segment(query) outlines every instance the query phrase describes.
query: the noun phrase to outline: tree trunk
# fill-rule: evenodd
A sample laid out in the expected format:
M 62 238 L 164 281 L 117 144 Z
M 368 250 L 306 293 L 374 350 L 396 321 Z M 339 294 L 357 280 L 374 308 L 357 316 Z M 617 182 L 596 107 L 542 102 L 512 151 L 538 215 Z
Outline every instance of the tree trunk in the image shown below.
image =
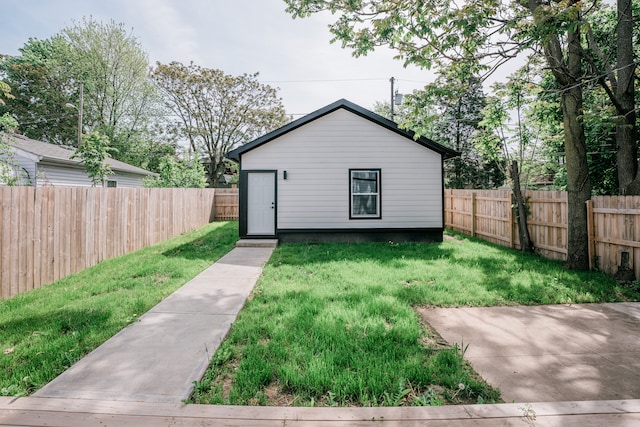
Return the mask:
M 527 221 L 527 211 L 524 199 L 521 191 L 518 164 L 517 160 L 513 160 L 510 166 L 509 170 L 513 185 L 513 191 L 516 203 L 517 213 L 517 219 L 519 235 L 521 247 L 521 251 L 524 252 L 532 253 L 534 248 L 529 233 Z
M 617 75 L 616 96 L 618 104 L 618 115 L 616 123 L 617 165 L 619 191 L 621 195 L 632 194 L 640 194 L 640 177 L 638 173 L 638 156 L 636 118 L 634 94 L 635 90 L 634 77 L 633 26 L 632 0 L 617 0 L 617 9 L 618 22 L 617 29 Z
M 209 156 L 209 162 L 206 166 L 206 171 L 208 188 L 213 188 L 217 187 L 217 180 L 218 176 L 216 174 L 218 167 L 215 158 Z
M 591 190 L 587 159 L 584 126 L 582 119 L 583 115 L 582 103 L 583 99 L 581 80 L 582 71 L 581 66 L 580 32 L 568 31 L 568 39 L 566 71 L 563 81 L 561 101 L 563 114 L 564 142 L 566 161 L 568 201 L 568 242 L 567 267 L 573 269 L 588 269 L 589 265 L 588 254 L 588 242 L 586 201 L 591 198 Z
M 582 68 L 581 64 L 583 51 L 580 42 L 580 17 L 576 16 L 574 23 L 575 27 L 566 33 L 566 46 L 562 46 L 559 35 L 551 35 L 544 44 L 544 54 L 550 69 L 561 89 L 561 104 L 563 115 L 563 128 L 567 178 L 568 206 L 568 249 L 566 267 L 573 269 L 588 269 L 589 265 L 588 254 L 588 239 L 586 202 L 591 196 L 591 189 L 588 168 L 582 106 Z M 541 0 L 528 0 L 528 6 L 537 24 L 542 26 L 547 25 L 536 12 L 541 5 Z M 570 0 L 569 6 L 574 6 L 577 0 Z

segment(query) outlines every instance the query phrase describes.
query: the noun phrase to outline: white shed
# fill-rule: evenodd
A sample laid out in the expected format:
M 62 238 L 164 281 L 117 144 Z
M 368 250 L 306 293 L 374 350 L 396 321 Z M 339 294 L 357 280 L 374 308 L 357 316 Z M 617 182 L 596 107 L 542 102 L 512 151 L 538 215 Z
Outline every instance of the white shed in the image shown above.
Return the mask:
M 426 138 L 414 139 L 414 133 L 397 128 L 397 124 L 346 100 L 340 100 L 231 151 L 227 156 L 240 163 L 239 200 L 240 238 L 277 238 L 281 241 L 441 241 L 444 226 L 443 161 L 459 154 Z
M 92 186 L 92 182 L 84 170 L 83 164 L 77 159 L 72 159 L 75 150 L 65 147 L 31 139 L 21 135 L 1 133 L 0 137 L 11 149 L 13 160 L 9 166 L 15 169 L 14 174 L 20 178 L 22 185 L 39 186 L 79 186 L 88 187 Z M 157 176 L 157 174 L 114 159 L 106 159 L 113 173 L 109 175 L 102 185 L 106 187 L 142 187 L 144 176 Z

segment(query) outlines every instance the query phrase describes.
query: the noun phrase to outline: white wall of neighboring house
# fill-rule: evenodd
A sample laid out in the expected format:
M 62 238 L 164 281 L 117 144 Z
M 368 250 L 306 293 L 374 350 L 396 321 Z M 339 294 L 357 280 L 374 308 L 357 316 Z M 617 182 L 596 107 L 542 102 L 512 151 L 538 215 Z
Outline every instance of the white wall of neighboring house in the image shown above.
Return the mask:
M 441 155 L 415 142 L 344 109 L 339 109 L 279 137 L 242 155 L 242 170 L 277 170 L 277 228 L 282 229 L 342 229 L 403 228 L 443 228 L 443 199 Z M 381 169 L 381 219 L 349 219 L 349 169 Z M 283 176 L 283 171 L 287 171 L 287 180 Z
M 7 185 L 2 179 L 3 176 L 10 176 L 19 177 L 21 181 L 19 185 L 33 185 L 32 178 L 35 176 L 36 164 L 35 156 L 24 153 L 24 155 L 19 155 L 15 152 L 12 156 L 0 155 L 0 167 L 3 169 L 0 172 L 0 185 Z
M 112 175 L 109 175 L 106 179 L 109 181 L 117 181 L 117 187 L 143 187 L 143 178 L 142 176 L 130 173 L 119 171 Z
M 93 185 L 86 174 L 83 169 L 68 166 L 51 165 L 40 163 L 38 166 L 36 186 L 75 186 L 89 187 Z
M 7 170 L 5 173 L 11 173 L 15 176 L 21 176 L 21 185 L 39 186 L 91 187 L 93 184 L 83 169 L 73 165 L 60 165 L 43 163 L 39 163 L 33 159 L 31 155 L 20 152 L 15 154 L 8 162 L 3 162 L 0 166 L 6 169 L 13 168 L 11 172 Z M 117 171 L 113 171 L 116 173 L 108 175 L 105 181 L 116 181 L 116 187 L 143 187 L 143 176 L 127 172 Z M 0 172 L 0 185 L 5 185 L 1 178 L 3 174 Z
M 14 176 L 19 176 L 22 180 L 19 185 L 45 186 L 90 187 L 92 183 L 82 164 L 74 158 L 72 150 L 67 147 L 53 145 L 41 141 L 33 140 L 21 135 L 0 133 L 1 141 L 8 144 L 7 152 L 3 151 L 4 163 L 0 157 L 0 165 L 6 173 L 10 173 Z M 126 187 L 143 187 L 144 176 L 152 176 L 157 175 L 128 164 L 112 159 L 108 161 L 113 173 L 108 175 L 103 186 Z M 0 175 L 0 185 L 6 185 L 2 180 L 2 175 Z
M 93 184 L 83 169 L 71 166 L 67 166 L 53 165 L 44 163 L 40 163 L 38 166 L 37 181 L 37 186 L 76 186 L 91 187 Z M 143 187 L 143 177 L 138 175 L 118 171 L 113 174 L 108 175 L 106 181 L 117 181 L 117 187 Z

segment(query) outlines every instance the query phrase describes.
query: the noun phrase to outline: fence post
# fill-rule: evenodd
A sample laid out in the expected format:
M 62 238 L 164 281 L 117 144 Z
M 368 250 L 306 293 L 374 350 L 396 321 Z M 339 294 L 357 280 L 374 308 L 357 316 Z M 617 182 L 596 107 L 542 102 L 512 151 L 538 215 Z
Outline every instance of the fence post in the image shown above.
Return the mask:
M 592 270 L 594 261 L 595 251 L 594 221 L 593 215 L 593 201 L 590 199 L 586 201 L 587 207 L 587 225 L 588 245 L 588 249 L 589 269 Z
M 514 213 L 513 215 L 514 209 L 513 194 L 511 191 L 507 200 L 508 204 L 509 236 L 510 247 L 515 248 L 514 225 Z
M 474 191 L 471 196 L 471 236 L 474 237 L 476 236 L 476 194 Z
M 449 219 L 450 227 L 451 229 L 455 229 L 454 224 L 454 219 L 453 214 L 454 216 L 453 210 L 454 204 L 453 191 L 449 189 Z

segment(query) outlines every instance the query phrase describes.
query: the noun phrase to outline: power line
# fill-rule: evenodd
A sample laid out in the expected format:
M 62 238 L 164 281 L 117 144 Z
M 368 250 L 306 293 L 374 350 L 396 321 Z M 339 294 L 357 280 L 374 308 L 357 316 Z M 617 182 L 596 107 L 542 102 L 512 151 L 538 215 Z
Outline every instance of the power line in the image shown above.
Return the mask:
M 386 80 L 389 78 L 364 78 L 342 79 L 320 79 L 298 80 L 273 80 L 263 81 L 263 83 L 310 83 L 333 82 L 342 82 L 365 81 L 379 81 Z

